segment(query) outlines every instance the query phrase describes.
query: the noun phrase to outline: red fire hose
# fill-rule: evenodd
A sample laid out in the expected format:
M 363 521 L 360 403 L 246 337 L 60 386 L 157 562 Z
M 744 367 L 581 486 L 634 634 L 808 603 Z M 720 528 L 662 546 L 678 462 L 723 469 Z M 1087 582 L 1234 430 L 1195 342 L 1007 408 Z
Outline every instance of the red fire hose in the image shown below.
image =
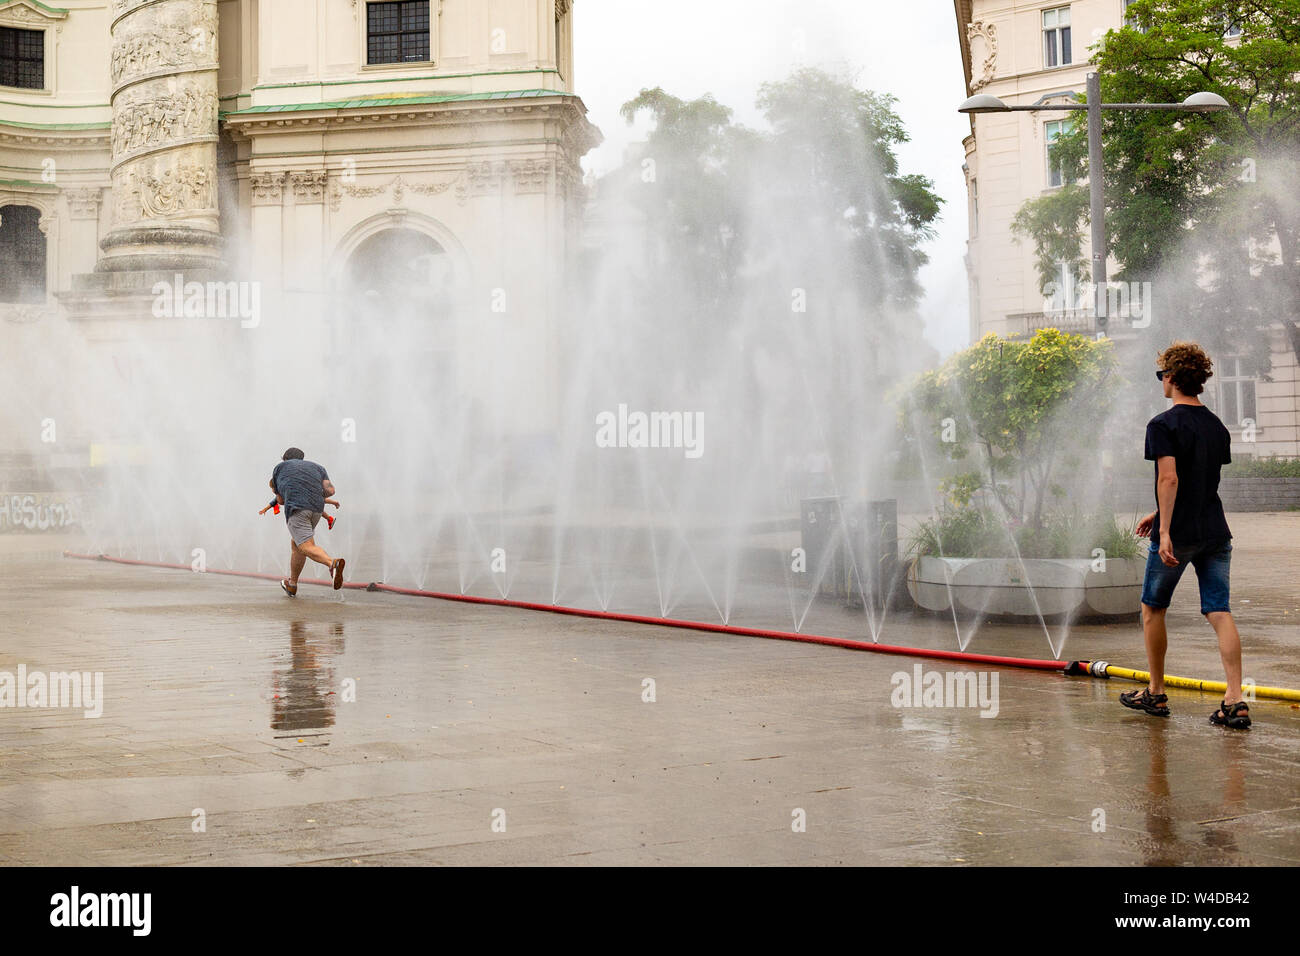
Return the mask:
M 344 583 L 346 589 L 383 592 L 457 602 L 514 608 L 588 618 L 726 634 L 803 642 L 863 651 L 957 661 L 987 665 L 1063 672 L 1070 664 L 1064 661 L 1029 659 L 890 645 L 825 636 L 656 617 L 545 604 L 405 588 L 375 582 L 366 584 Z M 135 560 L 104 555 L 81 554 L 65 551 L 64 556 L 70 558 L 107 561 L 118 564 L 192 571 L 191 565 Z M 282 575 L 233 570 L 208 569 L 202 573 L 280 581 Z M 300 579 L 299 583 L 330 585 L 328 580 Z

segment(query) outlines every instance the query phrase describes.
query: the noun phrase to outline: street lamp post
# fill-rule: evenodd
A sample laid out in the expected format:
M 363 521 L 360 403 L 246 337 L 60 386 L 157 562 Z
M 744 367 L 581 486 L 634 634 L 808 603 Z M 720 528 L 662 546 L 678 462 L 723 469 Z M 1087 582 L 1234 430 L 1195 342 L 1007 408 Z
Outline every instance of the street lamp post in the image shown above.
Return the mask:
M 1008 105 L 999 98 L 988 94 L 978 94 L 970 97 L 958 107 L 958 112 L 970 114 L 1003 112 L 1076 111 L 1087 110 L 1088 125 L 1090 208 L 1092 255 L 1091 273 L 1094 290 L 1094 314 L 1099 332 L 1105 333 L 1107 322 L 1107 297 L 1106 244 L 1101 116 L 1102 110 L 1174 110 L 1199 113 L 1214 112 L 1230 108 L 1230 104 L 1218 94 L 1207 92 L 1194 93 L 1179 103 L 1102 103 L 1099 73 L 1091 72 L 1086 77 L 1087 104 L 1064 104 Z

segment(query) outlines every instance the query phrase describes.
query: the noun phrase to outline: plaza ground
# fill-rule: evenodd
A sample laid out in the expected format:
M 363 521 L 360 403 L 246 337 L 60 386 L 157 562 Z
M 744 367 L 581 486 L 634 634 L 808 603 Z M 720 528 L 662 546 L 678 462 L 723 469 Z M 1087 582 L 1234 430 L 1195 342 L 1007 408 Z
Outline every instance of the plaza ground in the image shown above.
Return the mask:
M 292 602 L 271 582 L 70 560 L 59 555 L 75 538 L 0 537 L 0 671 L 102 671 L 104 715 L 88 720 L 76 709 L 0 709 L 0 863 L 11 865 L 256 864 L 1103 864 L 1296 865 L 1300 860 L 1300 709 L 1285 702 L 1257 701 L 1249 734 L 1208 725 L 1216 696 L 1173 690 L 1168 721 L 1123 709 L 1115 698 L 1134 684 L 1007 669 L 999 671 L 998 716 L 984 719 L 977 708 L 892 707 L 892 676 L 919 660 L 799 644 L 311 586 Z M 1245 674 L 1261 684 L 1300 687 L 1300 513 L 1234 515 L 1233 606 L 1246 644 Z M 1195 581 L 1190 572 L 1171 609 L 1170 673 L 1222 680 L 1213 634 L 1197 612 Z M 1137 620 L 1072 628 L 1063 655 L 1145 668 Z M 956 648 L 953 624 L 938 617 L 898 614 L 883 627 L 885 643 Z M 968 651 L 1048 657 L 1041 628 L 985 625 Z M 805 630 L 838 634 L 855 625 L 849 611 L 819 605 Z M 972 669 L 952 662 L 920 660 L 925 670 Z

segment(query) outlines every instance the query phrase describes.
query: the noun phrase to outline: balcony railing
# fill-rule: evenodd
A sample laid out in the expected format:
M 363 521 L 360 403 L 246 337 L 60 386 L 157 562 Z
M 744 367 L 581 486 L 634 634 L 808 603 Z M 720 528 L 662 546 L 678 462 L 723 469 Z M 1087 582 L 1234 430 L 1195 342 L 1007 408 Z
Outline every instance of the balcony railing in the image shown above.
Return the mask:
M 1010 326 L 1010 338 L 1031 337 L 1039 330 L 1046 328 L 1055 328 L 1065 333 L 1093 335 L 1096 331 L 1096 324 L 1093 307 L 1007 314 L 1007 319 Z

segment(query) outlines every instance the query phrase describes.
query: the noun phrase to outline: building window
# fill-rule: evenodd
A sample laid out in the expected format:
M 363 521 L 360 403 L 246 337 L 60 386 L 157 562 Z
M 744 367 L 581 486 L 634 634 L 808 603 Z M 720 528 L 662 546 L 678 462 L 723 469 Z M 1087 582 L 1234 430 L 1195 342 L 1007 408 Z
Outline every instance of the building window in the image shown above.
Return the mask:
M 430 25 L 428 0 L 404 0 L 404 2 L 379 2 L 367 4 L 367 64 L 381 64 L 430 61 Z
M 40 212 L 35 206 L 0 206 L 0 303 L 42 303 L 46 301 L 46 238 L 39 228 Z
M 1066 172 L 1064 164 L 1057 154 L 1056 142 L 1066 130 L 1066 121 L 1050 121 L 1044 125 L 1044 136 L 1046 155 L 1047 177 L 1047 184 L 1049 188 L 1059 187 L 1070 182 Z
M 1072 63 L 1071 45 L 1070 8 L 1067 6 L 1043 10 L 1044 66 L 1050 68 Z
M 1258 422 L 1256 399 L 1256 378 L 1242 374 L 1240 358 L 1233 357 L 1221 361 L 1215 376 L 1217 383 L 1213 389 L 1214 396 L 1213 403 L 1219 416 L 1230 429 L 1238 427 L 1247 419 Z
M 1145 30 L 1134 21 L 1130 16 L 1128 12 L 1130 8 L 1136 0 L 1124 0 L 1124 19 L 1125 25 L 1139 32 L 1145 32 Z
M 1068 263 L 1062 261 L 1057 263 L 1054 278 L 1043 291 L 1047 299 L 1045 313 L 1059 313 L 1079 309 L 1078 290 L 1073 271 Z
M 1227 38 L 1241 37 L 1243 30 L 1240 22 L 1225 18 L 1224 35 Z
M 44 31 L 0 27 L 0 86 L 44 90 Z
M 976 178 L 970 179 L 970 234 L 972 238 L 978 235 L 979 227 L 979 215 L 978 186 Z

